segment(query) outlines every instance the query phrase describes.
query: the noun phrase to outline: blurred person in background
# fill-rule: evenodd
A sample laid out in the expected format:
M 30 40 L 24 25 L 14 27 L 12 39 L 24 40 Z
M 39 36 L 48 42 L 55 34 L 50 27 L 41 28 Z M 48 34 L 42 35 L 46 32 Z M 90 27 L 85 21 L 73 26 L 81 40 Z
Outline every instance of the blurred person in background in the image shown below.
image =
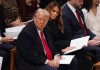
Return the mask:
M 5 37 L 5 35 L 3 33 L 5 32 L 6 24 L 4 20 L 4 14 L 3 9 L 4 9 L 0 3 L 0 55 L 1 57 L 2 55 L 3 59 L 1 70 L 10 70 L 10 50 L 14 48 L 15 46 L 15 44 L 13 44 L 14 39 L 10 37 Z
M 34 13 L 39 6 L 40 1 L 38 0 L 16 0 L 19 10 L 20 16 L 21 14 L 21 19 L 22 21 L 26 21 L 32 19 L 32 17 Z
M 19 12 L 19 11 L 16 0 L 1 0 L 1 4 L 4 8 L 4 19 L 7 26 L 8 27 L 10 27 L 12 22 L 19 18 L 21 18 Z
M 85 20 L 87 28 L 92 32 L 98 37 L 100 37 L 100 25 L 99 27 L 100 23 L 100 11 L 99 0 L 84 0 L 83 3 L 83 10 L 82 8 L 85 18 Z M 99 41 L 100 41 L 100 40 L 99 39 Z

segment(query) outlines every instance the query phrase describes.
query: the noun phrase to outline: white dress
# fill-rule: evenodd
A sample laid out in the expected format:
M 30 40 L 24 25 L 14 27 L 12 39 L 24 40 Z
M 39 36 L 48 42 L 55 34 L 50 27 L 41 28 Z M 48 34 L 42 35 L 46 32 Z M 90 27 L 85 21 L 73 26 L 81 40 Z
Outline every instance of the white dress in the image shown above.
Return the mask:
M 90 32 L 91 30 L 96 36 L 100 37 L 100 6 L 97 7 L 97 12 L 95 16 L 91 10 L 90 10 L 88 13 L 86 9 L 82 9 L 83 13 L 84 13 L 86 25 L 89 30 L 90 28 Z

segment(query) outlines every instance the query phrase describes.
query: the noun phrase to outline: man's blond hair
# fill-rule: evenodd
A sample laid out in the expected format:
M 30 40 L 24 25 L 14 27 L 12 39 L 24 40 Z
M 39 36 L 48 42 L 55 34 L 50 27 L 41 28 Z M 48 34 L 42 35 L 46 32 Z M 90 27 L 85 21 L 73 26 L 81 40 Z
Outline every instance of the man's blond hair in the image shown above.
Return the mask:
M 50 15 L 48 11 L 44 9 L 40 8 L 36 10 L 34 14 L 34 16 L 41 16 L 42 15 L 44 17 L 50 17 Z

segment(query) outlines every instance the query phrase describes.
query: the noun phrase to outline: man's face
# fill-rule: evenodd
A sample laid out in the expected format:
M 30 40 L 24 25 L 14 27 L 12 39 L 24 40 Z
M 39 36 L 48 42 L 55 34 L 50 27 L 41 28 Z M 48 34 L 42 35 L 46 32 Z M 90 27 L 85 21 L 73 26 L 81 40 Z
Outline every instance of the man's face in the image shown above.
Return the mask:
M 83 4 L 83 0 L 72 0 L 73 4 L 72 2 L 73 6 L 74 7 L 77 9 L 80 9 Z
M 43 30 L 43 29 L 46 25 L 48 21 L 49 17 L 43 16 L 41 13 L 40 15 L 36 15 L 34 19 L 34 22 L 36 26 L 39 30 Z

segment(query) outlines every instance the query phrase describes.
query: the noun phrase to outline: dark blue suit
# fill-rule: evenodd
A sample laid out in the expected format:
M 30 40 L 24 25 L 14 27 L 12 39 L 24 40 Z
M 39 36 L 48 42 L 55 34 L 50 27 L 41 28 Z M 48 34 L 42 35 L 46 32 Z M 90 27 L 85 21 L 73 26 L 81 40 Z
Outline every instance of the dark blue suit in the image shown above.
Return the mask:
M 9 67 L 10 59 L 10 51 L 13 47 L 14 49 L 14 45 L 6 43 L 2 43 L 1 45 L 0 43 L 0 56 L 4 57 L 3 58 L 3 60 L 2 69 L 0 70 L 9 70 L 10 65 Z M 4 16 L 3 11 L 4 8 L 0 5 L 0 37 L 4 37 L 3 31 L 4 32 L 5 32 L 6 24 L 5 25 L 3 14 Z
M 67 37 L 68 35 L 68 40 L 71 41 L 72 39 L 79 38 L 83 36 L 83 31 L 77 19 L 72 11 L 68 6 L 67 3 L 62 9 L 62 15 L 64 26 L 64 33 Z M 83 49 L 88 52 L 92 53 L 94 55 L 95 59 L 95 61 L 100 61 L 100 47 L 84 47 Z M 85 28 L 88 34 L 89 36 L 90 34 L 90 39 L 93 39 L 95 36 L 91 31 L 86 28 L 83 14 L 81 10 L 80 9 L 80 14 L 84 24 L 84 28 Z

